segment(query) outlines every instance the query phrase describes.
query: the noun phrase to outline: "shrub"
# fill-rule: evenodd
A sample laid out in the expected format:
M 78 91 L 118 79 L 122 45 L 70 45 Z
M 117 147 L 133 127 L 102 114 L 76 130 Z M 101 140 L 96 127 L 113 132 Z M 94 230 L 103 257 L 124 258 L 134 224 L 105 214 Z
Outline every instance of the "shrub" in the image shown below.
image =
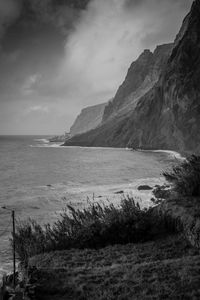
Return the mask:
M 163 173 L 164 176 L 168 182 L 172 183 L 174 191 L 178 193 L 178 195 L 189 196 L 200 196 L 200 156 L 198 156 L 192 155 L 181 163 L 181 164 L 172 167 L 172 170 Z
M 48 224 L 43 227 L 31 219 L 25 222 L 19 222 L 17 226 L 16 237 L 16 251 L 21 262 L 27 263 L 28 258 L 37 254 L 54 250 L 62 250 L 74 248 L 82 249 L 83 248 L 98 248 L 114 244 L 123 244 L 131 242 L 135 242 L 148 240 L 152 234 L 152 227 L 155 227 L 155 219 L 151 217 L 151 211 L 140 209 L 139 205 L 135 203 L 134 199 L 128 197 L 121 201 L 120 207 L 116 207 L 112 204 L 107 206 L 96 203 L 90 204 L 89 207 L 83 210 L 76 210 L 71 206 L 67 206 L 67 209 L 61 214 L 60 219 L 51 226 Z

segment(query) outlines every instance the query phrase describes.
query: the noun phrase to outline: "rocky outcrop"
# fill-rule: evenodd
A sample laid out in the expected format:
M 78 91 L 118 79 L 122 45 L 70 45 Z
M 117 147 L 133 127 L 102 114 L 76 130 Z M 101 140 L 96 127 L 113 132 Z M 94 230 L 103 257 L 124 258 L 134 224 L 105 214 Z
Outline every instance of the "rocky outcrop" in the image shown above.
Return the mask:
M 72 136 L 68 133 L 64 133 L 66 134 L 54 136 L 49 139 L 49 142 L 53 142 L 57 143 L 60 142 L 58 143 L 64 142 L 70 138 Z
M 104 111 L 105 107 L 107 103 L 97 105 L 88 107 L 82 110 L 80 114 L 76 119 L 74 123 L 70 129 L 70 133 L 72 136 L 83 133 L 95 128 L 99 125 L 101 124 Z
M 145 74 L 143 66 L 138 78 L 134 77 L 134 68 L 136 69 L 144 63 L 146 58 L 148 74 L 156 74 L 152 71 L 152 61 L 152 54 L 146 51 L 143 54 L 139 59 L 140 63 L 138 62 L 133 64 L 129 71 L 125 81 L 118 91 L 112 103 L 105 109 L 104 118 L 104 123 L 98 128 L 76 138 L 70 140 L 67 144 L 89 146 L 104 146 L 127 147 L 150 149 L 166 149 L 199 153 L 200 151 L 200 83 L 199 85 L 200 72 L 200 0 L 195 0 L 190 13 L 184 20 L 182 28 L 176 38 L 172 52 L 166 63 L 159 64 L 162 70 L 158 71 L 159 80 L 142 95 L 136 101 L 135 105 L 128 107 L 127 111 L 123 111 L 128 99 L 138 88 L 140 84 L 145 82 Z

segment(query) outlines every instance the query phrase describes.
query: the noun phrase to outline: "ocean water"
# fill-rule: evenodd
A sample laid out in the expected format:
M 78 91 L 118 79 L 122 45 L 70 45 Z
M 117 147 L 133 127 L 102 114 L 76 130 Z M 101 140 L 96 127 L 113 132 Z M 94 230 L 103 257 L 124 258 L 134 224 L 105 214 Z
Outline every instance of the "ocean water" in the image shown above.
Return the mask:
M 69 203 L 75 207 L 81 208 L 87 205 L 87 196 L 92 201 L 105 202 L 109 201 L 115 203 L 116 205 L 120 202 L 122 195 L 116 193 L 123 190 L 125 194 L 133 195 L 142 206 L 147 206 L 151 205 L 151 192 L 147 191 L 139 192 L 136 188 L 141 184 L 148 184 L 152 186 L 156 184 L 162 184 L 164 180 L 161 175 L 162 171 L 167 169 L 177 160 L 182 158 L 174 152 L 152 151 L 131 151 L 127 149 L 101 148 L 67 147 L 62 147 L 58 144 L 53 144 L 48 142 L 47 137 L 35 136 L 0 136 L 0 277 L 5 272 L 12 271 L 12 255 L 9 242 L 10 232 L 12 230 L 11 215 L 10 211 L 1 209 L 1 207 L 5 206 L 10 209 L 14 209 L 16 213 L 16 219 L 26 219 L 30 217 L 35 219 L 42 223 L 51 223 L 56 220 L 64 207 Z

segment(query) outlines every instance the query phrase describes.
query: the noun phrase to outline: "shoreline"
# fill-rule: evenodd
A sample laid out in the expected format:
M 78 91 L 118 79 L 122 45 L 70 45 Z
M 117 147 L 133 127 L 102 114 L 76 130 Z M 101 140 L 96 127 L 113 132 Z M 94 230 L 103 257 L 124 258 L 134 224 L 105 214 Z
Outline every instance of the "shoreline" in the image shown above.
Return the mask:
M 171 150 L 163 150 L 159 149 L 157 150 L 135 150 L 137 151 L 146 152 L 161 153 L 165 153 L 176 159 L 184 160 L 187 158 L 183 156 L 181 156 L 183 155 L 179 152 Z
M 137 149 L 126 147 L 112 147 L 96 146 L 98 147 L 92 146 L 84 146 L 66 145 L 62 143 L 57 143 L 51 144 L 53 143 L 45 139 L 37 139 L 34 141 L 43 141 L 45 140 L 44 144 L 38 145 L 37 146 L 31 145 L 31 147 L 37 147 L 56 148 L 75 148 L 84 149 L 103 150 L 114 150 L 112 149 L 119 150 L 134 151 L 138 152 L 142 152 L 161 153 L 165 153 L 176 159 L 183 160 L 185 160 L 186 159 L 185 154 L 174 150 L 158 149 L 143 149 L 137 148 Z

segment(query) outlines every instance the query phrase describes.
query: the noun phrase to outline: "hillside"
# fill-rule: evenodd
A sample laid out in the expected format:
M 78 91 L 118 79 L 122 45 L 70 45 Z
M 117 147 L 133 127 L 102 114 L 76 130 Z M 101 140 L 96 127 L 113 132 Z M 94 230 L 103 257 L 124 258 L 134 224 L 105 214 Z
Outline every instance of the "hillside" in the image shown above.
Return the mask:
M 148 299 L 199 299 L 200 295 L 199 283 L 200 285 L 199 271 L 200 257 L 198 251 L 192 248 L 184 238 L 178 235 L 170 236 L 144 244 L 139 244 L 117 245 L 98 250 L 80 250 L 53 252 L 38 256 L 31 259 L 30 265 L 34 270 L 32 276 L 38 285 L 36 289 L 36 299 L 40 300 L 63 300 L 67 299 L 78 300 L 86 300 L 93 299 L 97 300 Z
M 200 75 L 200 0 L 196 0 L 193 4 L 190 13 L 185 19 L 182 27 L 176 38 L 172 52 L 165 62 L 160 63 L 161 69 L 157 74 L 159 77 L 158 81 L 153 83 L 153 79 L 144 94 L 139 95 L 136 101 L 130 101 L 135 105 L 131 105 L 125 110 L 126 104 L 135 92 L 146 82 L 146 78 L 145 74 L 156 74 L 153 72 L 149 71 L 143 73 L 143 69 L 138 74 L 139 78 L 134 75 L 134 67 L 137 69 L 138 62 L 141 61 L 145 63 L 145 70 L 151 70 L 152 62 L 151 64 L 152 55 L 146 51 L 130 69 L 124 83 L 119 89 L 114 99 L 105 110 L 103 120 L 105 121 L 97 129 L 69 140 L 65 145 L 100 146 L 131 147 L 135 148 L 154 149 L 168 149 L 180 151 L 187 151 L 200 152 L 200 101 L 199 103 L 200 89 L 199 81 Z M 146 55 L 149 57 L 146 64 L 142 56 Z
M 70 129 L 70 133 L 72 136 L 86 132 L 92 129 L 95 129 L 102 121 L 104 110 L 107 103 L 103 103 L 101 104 L 84 108 L 78 116 L 73 124 Z
M 35 287 L 35 293 L 36 299 L 46 299 L 50 300 L 63 299 L 100 299 L 98 300 L 116 299 L 120 300 L 125 299 L 199 299 L 200 295 L 200 280 L 199 271 L 200 261 L 199 250 L 200 246 L 199 241 L 199 231 L 200 227 L 199 218 L 200 205 L 199 204 L 199 198 L 192 198 L 186 197 L 167 201 L 153 209 L 152 213 L 155 218 L 162 215 L 165 226 L 168 228 L 168 233 L 161 234 L 152 240 L 144 243 L 140 243 L 121 245 L 114 245 L 99 249 L 76 249 L 57 251 L 41 254 L 31 258 L 29 262 L 29 277 L 32 283 Z

